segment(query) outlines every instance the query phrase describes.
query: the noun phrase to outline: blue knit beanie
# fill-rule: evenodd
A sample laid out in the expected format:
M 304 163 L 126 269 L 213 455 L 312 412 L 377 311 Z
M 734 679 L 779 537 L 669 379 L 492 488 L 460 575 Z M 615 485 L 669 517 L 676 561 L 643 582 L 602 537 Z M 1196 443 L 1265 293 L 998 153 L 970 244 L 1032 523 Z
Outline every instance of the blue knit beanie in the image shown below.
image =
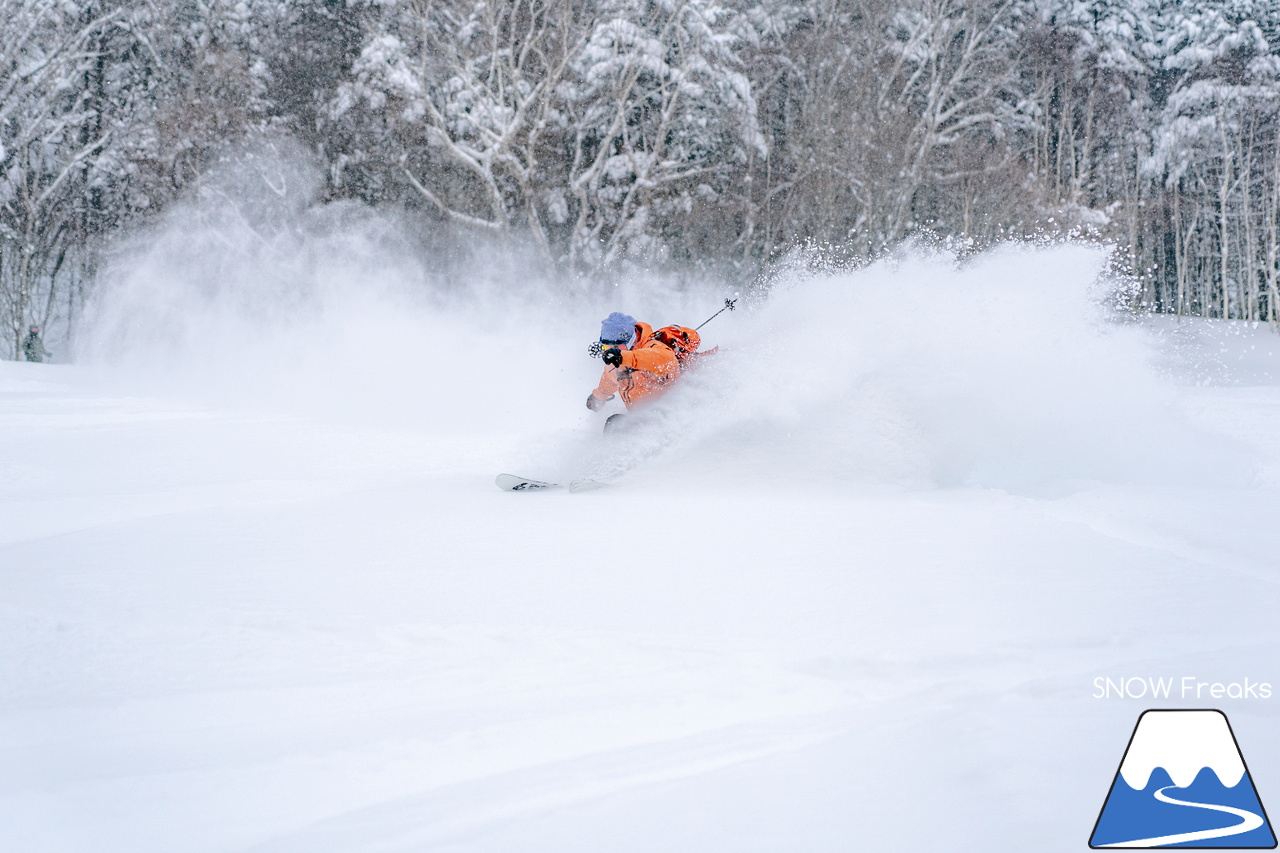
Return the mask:
M 614 312 L 602 321 L 600 339 L 601 343 L 620 343 L 629 344 L 634 337 L 636 321 L 633 317 L 619 312 Z

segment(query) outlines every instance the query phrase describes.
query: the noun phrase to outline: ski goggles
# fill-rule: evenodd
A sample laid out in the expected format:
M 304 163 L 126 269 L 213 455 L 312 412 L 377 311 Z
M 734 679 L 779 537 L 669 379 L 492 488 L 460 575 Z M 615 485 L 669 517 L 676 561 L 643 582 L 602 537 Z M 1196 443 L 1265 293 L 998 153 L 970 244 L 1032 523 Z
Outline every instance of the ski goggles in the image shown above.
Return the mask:
M 589 352 L 592 357 L 600 357 L 605 349 L 612 348 L 624 348 L 630 344 L 630 337 L 626 340 L 622 341 L 607 341 L 601 340 L 593 343 L 589 348 Z

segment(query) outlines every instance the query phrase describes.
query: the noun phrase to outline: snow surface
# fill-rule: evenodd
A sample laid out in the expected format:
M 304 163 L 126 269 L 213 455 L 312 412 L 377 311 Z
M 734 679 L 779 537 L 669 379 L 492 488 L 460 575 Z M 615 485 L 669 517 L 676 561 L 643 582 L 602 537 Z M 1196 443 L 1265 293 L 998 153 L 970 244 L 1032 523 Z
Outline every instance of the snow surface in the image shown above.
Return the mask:
M 719 296 L 641 283 L 598 297 L 476 287 L 434 297 L 412 296 L 387 269 L 338 269 L 287 300 L 251 274 L 166 278 L 164 259 L 143 259 L 100 303 L 77 365 L 0 364 L 0 819 L 6 851 L 637 851 L 1058 850 L 1084 847 L 1137 716 L 1152 700 L 1093 699 L 1095 677 L 1164 676 L 1279 682 L 1280 336 L 1238 324 L 1117 321 L 1096 308 L 1100 253 L 1069 247 L 1001 249 L 960 265 L 946 256 L 906 255 L 855 273 L 796 276 L 704 330 L 723 355 L 674 391 L 622 445 L 605 445 L 583 402 L 601 367 L 585 354 L 603 313 L 622 309 L 656 323 L 701 321 Z M 1223 700 L 1265 804 L 1280 788 L 1280 700 Z M 616 476 L 613 486 L 586 493 L 501 493 L 491 481 L 502 470 L 534 477 Z

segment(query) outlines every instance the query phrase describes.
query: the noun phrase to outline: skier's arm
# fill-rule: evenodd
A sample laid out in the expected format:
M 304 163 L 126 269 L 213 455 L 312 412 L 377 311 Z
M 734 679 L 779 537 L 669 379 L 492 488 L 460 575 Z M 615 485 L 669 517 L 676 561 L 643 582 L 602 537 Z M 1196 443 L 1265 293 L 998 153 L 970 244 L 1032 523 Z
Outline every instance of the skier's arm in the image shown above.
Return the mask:
M 619 389 L 617 370 L 611 366 L 604 370 L 598 387 L 588 397 L 586 406 L 594 411 L 601 406 L 615 395 Z
M 652 346 L 634 350 L 622 351 L 621 356 L 621 367 L 636 370 L 640 370 L 662 376 L 673 372 L 678 366 L 674 353 L 665 346 Z

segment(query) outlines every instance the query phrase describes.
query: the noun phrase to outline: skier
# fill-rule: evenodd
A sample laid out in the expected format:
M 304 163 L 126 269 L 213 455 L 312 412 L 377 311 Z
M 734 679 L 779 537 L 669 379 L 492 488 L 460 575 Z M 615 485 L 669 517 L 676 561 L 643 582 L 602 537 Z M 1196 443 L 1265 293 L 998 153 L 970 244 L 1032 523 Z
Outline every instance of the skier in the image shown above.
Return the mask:
M 598 387 L 587 397 L 586 406 L 594 412 L 619 395 L 628 410 L 645 400 L 651 399 L 666 391 L 683 372 L 694 367 L 701 357 L 715 353 L 719 347 L 703 352 L 698 352 L 701 341 L 697 329 L 673 325 L 656 330 L 626 314 L 614 312 L 602 322 L 600 338 L 590 348 L 591 354 L 601 356 L 606 365 Z M 495 480 L 497 486 L 506 491 L 534 491 L 559 488 L 562 484 L 500 473 Z M 620 435 L 628 432 L 627 415 L 616 413 L 607 418 L 604 428 L 606 434 Z M 606 482 L 590 477 L 579 477 L 568 484 L 570 492 L 598 488 Z M 724 308 L 710 319 L 725 310 L 732 310 L 734 301 L 726 299 Z
M 45 348 L 41 339 L 39 326 L 32 325 L 22 344 L 22 348 L 26 361 L 40 363 L 52 355 Z
M 587 398 L 586 406 L 593 411 L 598 410 L 617 394 L 629 410 L 639 402 L 661 395 L 679 375 L 680 366 L 674 349 L 656 338 L 652 327 L 620 312 L 613 312 L 602 323 L 599 345 L 605 366 L 599 385 Z

